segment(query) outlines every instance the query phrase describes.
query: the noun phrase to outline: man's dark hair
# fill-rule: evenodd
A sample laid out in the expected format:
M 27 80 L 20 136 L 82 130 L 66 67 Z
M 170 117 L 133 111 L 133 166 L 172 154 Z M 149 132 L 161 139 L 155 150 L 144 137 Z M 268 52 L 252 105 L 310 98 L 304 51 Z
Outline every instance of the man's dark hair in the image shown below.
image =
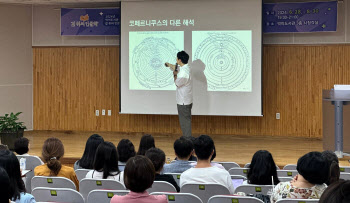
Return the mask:
M 214 149 L 214 143 L 211 137 L 207 135 L 202 135 L 195 139 L 194 144 L 194 149 L 197 156 L 199 160 L 208 160 Z
M 336 182 L 331 184 L 323 193 L 320 199 L 319 203 L 349 203 L 350 201 L 350 182 L 348 179 L 347 181 L 343 180 L 340 180 Z
M 329 165 L 325 158 L 321 155 L 323 154 L 319 152 L 310 152 L 299 158 L 297 165 L 297 170 L 299 174 L 303 176 L 305 180 L 312 184 L 321 184 L 325 183 L 328 179 L 329 173 Z
M 0 144 L 0 151 L 3 150 L 9 150 L 8 146 L 3 144 Z
M 183 62 L 181 63 L 187 64 L 189 60 L 189 55 L 184 51 L 179 52 L 177 54 L 177 58 Z
M 163 167 L 165 163 L 165 156 L 166 158 L 164 151 L 158 148 L 152 148 L 148 150 L 147 151 L 145 155 L 145 156 L 150 159 L 154 166 L 156 172 L 161 170 Z
M 181 159 L 187 158 L 191 153 L 193 150 L 193 142 L 188 139 L 182 138 L 182 137 L 178 139 L 174 142 L 174 149 L 177 156 Z
M 136 154 L 134 146 L 132 142 L 128 139 L 122 139 L 119 143 L 117 147 L 117 149 L 119 157 L 119 161 L 122 162 L 127 162 L 128 159 L 135 156 Z
M 139 155 L 136 156 L 131 158 L 127 161 L 124 172 L 124 181 L 126 188 L 134 192 L 141 193 L 151 187 L 154 181 L 155 177 L 155 171 L 154 167 L 152 163 L 147 157 Z
M 29 141 L 28 139 L 24 137 L 21 137 L 17 139 L 16 140 L 14 144 L 15 151 L 18 155 L 22 155 L 28 153 L 29 149 Z

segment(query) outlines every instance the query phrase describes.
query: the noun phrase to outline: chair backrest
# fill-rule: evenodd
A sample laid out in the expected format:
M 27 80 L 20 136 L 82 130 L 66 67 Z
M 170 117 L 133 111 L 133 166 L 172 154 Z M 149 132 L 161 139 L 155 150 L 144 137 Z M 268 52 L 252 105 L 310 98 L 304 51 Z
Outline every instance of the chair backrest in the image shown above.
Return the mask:
M 242 175 L 230 175 L 231 177 L 231 179 L 240 179 L 247 180 L 247 177 Z
M 297 165 L 295 164 L 288 164 L 282 168 L 284 169 L 282 170 L 297 170 Z
M 349 180 L 350 180 L 350 173 L 341 173 L 340 175 L 340 179 Z
M 263 203 L 263 201 L 257 198 L 253 197 L 237 196 L 217 195 L 212 197 L 211 197 L 208 202 L 209 203 Z
M 81 180 L 79 186 L 80 192 L 83 196 L 86 199 L 89 193 L 93 190 L 126 190 L 125 186 L 121 183 L 115 180 L 107 179 L 92 179 L 86 178 Z
M 256 185 L 251 184 L 247 185 L 243 185 L 239 186 L 235 189 L 235 193 L 240 192 L 244 192 L 246 194 L 258 194 L 267 195 L 269 191 L 271 191 L 273 190 L 273 186 L 271 185 Z
M 249 168 L 232 168 L 228 170 L 229 174 L 232 175 L 239 175 L 247 177 L 248 172 Z
M 318 203 L 319 201 L 319 199 L 282 199 L 280 200 L 279 200 L 275 203 Z
M 296 170 L 277 170 L 277 176 L 280 177 L 295 177 L 298 173 L 298 171 Z
M 151 188 L 147 189 L 148 194 L 149 193 L 158 192 L 177 192 L 175 187 L 171 184 L 167 182 L 163 181 L 154 181 L 154 182 Z
M 29 156 L 17 155 L 17 158 L 19 162 L 21 158 L 25 158 L 26 160 L 26 170 L 32 170 L 26 174 L 26 179 L 25 186 L 28 193 L 31 193 L 32 189 L 31 188 L 31 181 L 34 176 L 34 171 L 35 167 L 36 167 L 43 164 L 42 160 L 39 157 L 35 156 Z
M 125 190 L 94 190 L 90 192 L 87 197 L 86 203 L 110 203 L 111 199 L 114 195 L 122 196 L 126 195 L 131 191 Z
M 75 172 L 77 176 L 79 182 L 86 177 L 86 174 L 92 170 L 88 169 L 78 169 L 76 170 L 75 171 Z
M 232 168 L 240 168 L 239 164 L 238 164 L 234 162 L 219 162 L 219 164 L 221 164 L 227 171 Z
M 294 179 L 293 178 L 293 177 L 278 177 L 279 181 L 282 182 L 289 182 Z
M 165 173 L 168 175 L 172 175 L 177 184 L 180 185 L 180 179 L 181 173 Z
M 153 192 L 155 193 L 151 193 L 151 195 L 166 195 L 168 200 L 168 202 L 175 203 L 203 203 L 201 199 L 195 195 L 194 194 L 186 193 L 175 193 L 157 192 Z
M 67 188 L 54 188 L 38 187 L 34 189 L 33 188 L 32 194 L 37 202 L 61 202 L 80 203 L 84 203 L 84 199 L 82 195 L 78 192 L 75 190 Z
M 349 173 L 350 173 L 350 166 L 340 166 L 340 172 Z
M 75 185 L 70 179 L 63 177 L 51 177 L 45 176 L 34 176 L 31 181 L 31 187 L 33 190 L 38 187 L 55 188 L 69 188 L 75 190 L 76 190 L 76 186 Z
M 224 185 L 218 184 L 185 184 L 180 189 L 182 193 L 190 193 L 195 195 L 199 197 L 203 202 L 204 203 L 208 202 L 209 198 L 216 195 L 230 195 L 230 191 Z

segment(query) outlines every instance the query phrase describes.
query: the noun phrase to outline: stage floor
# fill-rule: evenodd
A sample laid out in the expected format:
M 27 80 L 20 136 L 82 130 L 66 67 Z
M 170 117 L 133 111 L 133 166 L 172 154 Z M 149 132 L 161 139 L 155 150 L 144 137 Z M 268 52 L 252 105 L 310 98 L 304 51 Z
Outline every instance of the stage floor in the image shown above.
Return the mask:
M 250 163 L 253 155 L 257 150 L 267 150 L 271 152 L 277 165 L 279 166 L 283 166 L 287 164 L 296 164 L 299 157 L 310 151 L 322 151 L 322 140 L 318 139 L 314 139 L 290 137 L 255 136 L 218 135 L 211 135 L 215 144 L 217 152 L 217 158 L 213 161 L 233 161 L 241 165 L 241 166 L 247 163 Z M 30 140 L 31 149 L 29 153 L 32 155 L 36 155 L 41 157 L 41 152 L 42 146 L 45 140 L 50 137 L 56 137 L 62 140 L 65 147 L 65 154 L 62 162 L 71 165 L 82 156 L 87 139 L 94 132 L 60 131 L 26 131 L 24 135 L 26 137 Z M 175 157 L 173 146 L 174 141 L 181 135 L 152 134 L 155 139 L 155 146 L 162 149 L 169 158 L 174 159 Z M 130 139 L 133 143 L 137 152 L 141 135 L 143 134 L 139 133 L 98 132 L 97 134 L 103 136 L 105 140 L 113 143 L 117 146 L 118 142 L 122 139 Z M 341 159 L 340 165 L 345 166 L 350 166 L 349 162 L 345 159 Z

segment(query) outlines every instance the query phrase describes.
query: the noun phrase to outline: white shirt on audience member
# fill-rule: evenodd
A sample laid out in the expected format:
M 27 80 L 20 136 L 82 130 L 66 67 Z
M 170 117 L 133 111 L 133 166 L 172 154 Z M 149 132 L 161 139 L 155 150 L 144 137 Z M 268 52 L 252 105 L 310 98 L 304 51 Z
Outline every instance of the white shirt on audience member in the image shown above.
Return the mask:
M 176 96 L 177 104 L 182 105 L 189 105 L 193 103 L 192 83 L 191 71 L 189 66 L 190 65 L 186 64 L 182 66 L 183 67 L 178 66 L 178 72 L 176 81 L 175 79 L 175 84 L 177 87 L 176 92 Z
M 99 179 L 103 179 L 103 172 L 101 172 L 94 170 L 92 170 L 88 172 L 85 178 Z M 124 183 L 123 177 L 124 173 L 125 172 L 120 172 L 121 173 L 117 174 L 118 172 L 113 172 L 115 173 L 111 173 L 115 176 L 108 176 L 107 179 L 110 179 L 115 180 L 122 183 L 123 185 Z
M 226 186 L 229 190 L 231 194 L 234 194 L 234 189 L 231 178 L 230 174 L 225 170 L 215 167 L 210 167 L 206 168 L 193 168 L 189 169 L 182 173 L 181 177 L 180 178 L 180 189 L 183 185 L 188 184 L 206 184 L 210 183 L 215 184 L 220 184 Z

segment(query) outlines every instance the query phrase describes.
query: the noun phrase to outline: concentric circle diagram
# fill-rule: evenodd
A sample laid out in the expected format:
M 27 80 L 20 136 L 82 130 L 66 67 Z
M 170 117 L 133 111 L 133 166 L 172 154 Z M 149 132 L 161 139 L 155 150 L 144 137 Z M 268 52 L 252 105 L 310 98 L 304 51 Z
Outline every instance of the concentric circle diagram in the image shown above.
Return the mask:
M 164 67 L 164 63 L 173 60 L 176 55 L 178 51 L 174 43 L 169 40 L 170 39 L 162 38 L 148 37 L 142 41 L 139 45 L 134 48 L 132 56 L 132 63 L 133 71 L 135 76 L 138 80 L 140 84 L 146 88 L 150 89 L 157 88 L 163 88 L 173 84 L 173 80 L 172 73 L 169 69 Z
M 208 89 L 213 91 L 218 90 L 227 91 L 233 90 L 244 82 L 250 72 L 251 67 L 250 56 L 249 52 L 244 44 L 238 39 L 229 34 L 223 33 L 211 33 L 209 37 L 202 41 L 198 47 L 195 53 L 195 59 L 200 59 L 206 65 L 205 69 L 205 73 L 208 83 Z

